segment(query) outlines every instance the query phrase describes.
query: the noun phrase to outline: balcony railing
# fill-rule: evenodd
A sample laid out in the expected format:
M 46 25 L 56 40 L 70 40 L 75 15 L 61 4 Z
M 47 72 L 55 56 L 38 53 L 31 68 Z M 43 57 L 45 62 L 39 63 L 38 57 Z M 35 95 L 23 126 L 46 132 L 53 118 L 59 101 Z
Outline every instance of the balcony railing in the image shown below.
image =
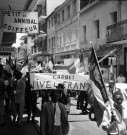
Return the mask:
M 111 25 L 107 27 L 107 43 L 115 42 L 123 40 L 126 40 L 127 38 L 127 20 L 125 20 L 120 22 L 119 22 L 115 24 Z

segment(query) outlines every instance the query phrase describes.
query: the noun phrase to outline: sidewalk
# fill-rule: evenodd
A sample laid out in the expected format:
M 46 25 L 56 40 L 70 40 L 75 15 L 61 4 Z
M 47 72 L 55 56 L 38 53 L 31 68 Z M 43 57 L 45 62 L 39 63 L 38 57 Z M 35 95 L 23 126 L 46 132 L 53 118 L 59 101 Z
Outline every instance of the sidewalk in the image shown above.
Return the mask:
M 21 128 L 17 128 L 16 125 L 16 123 L 14 123 L 13 124 L 12 119 L 10 115 L 8 116 L 4 116 L 5 126 L 4 124 L 1 128 L 0 126 L 0 135 L 39 135 L 40 123 L 40 117 L 41 103 L 41 99 L 39 99 L 39 103 L 37 105 L 37 110 L 35 119 L 35 123 L 34 124 L 30 121 L 31 122 L 27 122 L 27 116 L 24 112 L 22 123 L 22 127 Z
M 29 122 L 28 124 L 27 120 L 27 116 L 26 118 L 24 114 L 23 119 L 22 126 L 21 128 L 17 128 L 16 125 L 16 123 L 13 123 L 10 116 L 5 116 L 5 119 L 4 119 L 6 123 L 1 127 L 0 128 L 0 135 L 39 135 L 38 131 L 39 133 L 39 126 L 37 124 L 37 120 L 34 125 L 32 122 Z

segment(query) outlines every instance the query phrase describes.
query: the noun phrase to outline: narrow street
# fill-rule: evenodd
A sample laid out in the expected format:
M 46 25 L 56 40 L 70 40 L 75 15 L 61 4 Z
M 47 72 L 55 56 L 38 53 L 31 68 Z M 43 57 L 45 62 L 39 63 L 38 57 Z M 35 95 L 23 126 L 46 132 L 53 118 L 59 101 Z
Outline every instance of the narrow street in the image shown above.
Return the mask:
M 69 135 L 106 135 L 106 131 L 105 133 L 101 128 L 97 126 L 96 122 L 94 121 L 89 120 L 88 115 L 85 115 L 81 113 L 81 110 L 77 110 L 76 107 L 76 101 L 73 97 L 71 100 L 71 105 L 69 117 L 70 130 Z M 40 103 L 40 99 L 38 99 L 38 103 L 40 104 L 37 105 L 40 111 L 41 108 L 39 107 L 41 106 Z M 38 125 L 36 128 L 39 130 L 40 124 L 39 122 Z M 39 121 L 39 117 L 35 118 Z
M 100 129 L 97 125 L 95 121 L 90 121 L 88 117 L 88 115 L 81 114 L 81 110 L 77 110 L 76 107 L 76 100 L 72 98 L 71 101 L 71 108 L 69 116 L 70 130 L 70 135 L 106 135 L 106 131 L 105 133 L 101 128 Z

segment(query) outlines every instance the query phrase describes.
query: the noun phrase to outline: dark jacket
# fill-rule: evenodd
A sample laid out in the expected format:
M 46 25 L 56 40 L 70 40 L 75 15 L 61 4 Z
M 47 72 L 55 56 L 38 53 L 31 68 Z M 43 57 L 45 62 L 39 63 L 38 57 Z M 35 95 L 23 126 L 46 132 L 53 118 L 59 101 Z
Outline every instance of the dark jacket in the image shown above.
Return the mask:
M 0 79 L 0 101 L 5 100 L 7 96 L 6 85 L 5 87 L 4 80 L 2 79 Z
M 40 120 L 40 130 L 41 134 L 39 135 L 50 135 L 52 132 L 52 128 L 54 125 L 54 110 L 52 104 L 52 103 L 50 100 L 49 102 L 44 104 L 42 110 Z M 60 106 L 61 114 L 61 119 L 62 133 L 64 134 L 68 134 L 69 130 L 69 126 L 67 114 L 65 107 L 65 105 L 62 105 L 64 104 L 58 102 L 59 108 Z

